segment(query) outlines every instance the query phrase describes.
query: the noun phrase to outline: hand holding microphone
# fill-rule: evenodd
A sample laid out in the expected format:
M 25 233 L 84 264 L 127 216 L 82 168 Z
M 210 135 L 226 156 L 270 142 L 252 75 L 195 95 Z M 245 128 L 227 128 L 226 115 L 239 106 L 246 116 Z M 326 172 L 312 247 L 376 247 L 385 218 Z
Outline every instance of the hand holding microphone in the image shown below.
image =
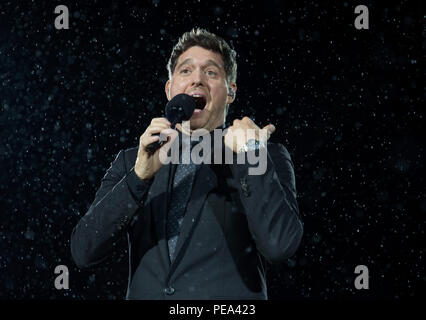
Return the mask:
M 195 109 L 196 105 L 195 100 L 190 96 L 186 94 L 179 94 L 174 97 L 166 104 L 165 111 L 166 117 L 172 127 L 175 127 L 176 124 L 181 122 L 184 120 L 188 120 L 192 115 Z M 145 147 L 149 152 L 154 153 L 157 149 L 161 147 L 164 142 L 158 140 Z
M 189 119 L 192 115 L 196 106 L 194 99 L 190 96 L 185 94 L 179 94 L 174 97 L 167 103 L 165 108 L 166 118 L 156 118 L 152 119 L 151 123 L 140 138 L 139 148 L 134 170 L 137 176 L 144 180 L 150 180 L 163 165 L 159 158 L 159 152 L 168 152 L 174 140 L 178 134 L 176 130 L 172 129 L 176 124 Z M 168 141 L 160 141 L 160 133 L 171 137 Z

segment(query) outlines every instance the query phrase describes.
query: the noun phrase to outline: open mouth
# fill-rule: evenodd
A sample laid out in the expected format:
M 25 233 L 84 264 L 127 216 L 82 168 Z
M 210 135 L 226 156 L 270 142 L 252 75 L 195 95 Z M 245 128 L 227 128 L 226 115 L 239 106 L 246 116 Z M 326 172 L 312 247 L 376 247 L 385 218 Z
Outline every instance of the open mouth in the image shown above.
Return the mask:
M 195 100 L 196 108 L 197 109 L 203 110 L 205 108 L 206 104 L 206 99 L 202 96 L 193 96 L 194 102 Z
M 207 102 L 205 97 L 201 95 L 193 95 L 192 98 L 194 99 L 196 106 L 194 110 L 193 115 L 197 115 L 203 112 L 206 106 L 206 104 Z

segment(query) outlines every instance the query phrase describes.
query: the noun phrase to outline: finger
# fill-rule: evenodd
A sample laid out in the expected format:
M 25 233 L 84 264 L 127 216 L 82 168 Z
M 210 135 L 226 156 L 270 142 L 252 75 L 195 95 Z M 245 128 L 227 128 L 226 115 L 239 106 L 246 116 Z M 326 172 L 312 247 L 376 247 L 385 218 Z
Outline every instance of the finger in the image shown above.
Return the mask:
M 159 150 L 159 157 L 160 161 L 164 163 L 164 162 L 167 158 L 168 151 L 169 151 L 175 141 L 178 143 L 178 140 L 175 139 L 178 137 L 178 131 L 173 129 L 165 129 L 167 130 L 163 130 L 162 133 L 163 134 L 167 135 L 168 141 L 162 145 L 162 146 Z
M 259 140 L 265 142 L 270 139 L 271 134 L 275 131 L 275 127 L 271 124 L 264 127 L 264 128 L 259 131 Z
M 156 124 L 158 125 L 148 127 L 146 131 L 147 135 L 151 135 L 160 133 L 163 130 L 170 128 L 168 125 L 164 124 Z
M 267 125 L 268 129 L 271 133 L 274 133 L 277 128 L 275 128 L 275 126 L 271 123 Z
M 153 124 L 148 127 L 147 130 L 147 131 L 152 132 L 150 131 L 155 131 L 159 129 L 160 129 L 160 131 L 171 127 L 167 124 L 161 123 L 156 123 L 158 124 Z
M 270 134 L 274 133 L 276 129 L 274 125 L 272 124 L 270 124 L 266 126 L 262 129 L 264 129 L 268 130 L 269 134 Z
M 248 123 L 248 124 L 253 122 L 249 117 L 245 116 L 246 117 L 243 117 L 241 121 L 247 123 Z
M 166 124 L 171 125 L 170 121 L 168 121 L 168 119 L 164 117 L 160 117 L 158 118 L 153 118 L 151 122 L 151 124 L 165 123 Z
M 161 136 L 167 137 L 167 142 L 161 147 L 164 147 L 164 150 L 168 150 L 175 139 L 176 139 L 178 135 L 178 131 L 174 129 L 168 128 L 169 129 L 165 129 L 161 132 Z
M 230 146 L 232 146 L 232 148 L 235 152 L 239 152 L 244 143 L 247 139 L 247 130 L 242 129 L 237 126 L 232 131 L 230 128 L 225 137 L 225 139 L 226 143 Z M 255 139 L 255 136 L 251 137 Z
M 252 119 L 246 116 L 247 117 L 243 117 L 240 121 L 239 119 L 239 125 L 242 127 L 248 128 L 252 128 L 257 130 L 261 130 L 260 129 Z
M 147 137 L 143 137 L 140 141 L 141 146 L 145 148 L 146 147 L 152 143 L 159 140 L 160 137 L 158 136 L 145 136 Z

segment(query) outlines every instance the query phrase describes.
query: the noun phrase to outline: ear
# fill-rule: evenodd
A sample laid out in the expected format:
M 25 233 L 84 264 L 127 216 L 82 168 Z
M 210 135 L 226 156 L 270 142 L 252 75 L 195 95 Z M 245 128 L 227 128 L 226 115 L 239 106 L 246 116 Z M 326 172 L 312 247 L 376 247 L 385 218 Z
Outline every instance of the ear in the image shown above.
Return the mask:
M 235 100 L 237 88 L 236 83 L 232 83 L 228 85 L 228 92 L 229 94 L 231 90 L 232 90 L 234 94 L 232 95 L 228 95 L 227 100 L 227 104 L 230 104 Z
M 165 92 L 168 100 L 169 102 L 171 98 L 170 97 L 170 80 L 167 80 L 167 81 L 165 85 Z

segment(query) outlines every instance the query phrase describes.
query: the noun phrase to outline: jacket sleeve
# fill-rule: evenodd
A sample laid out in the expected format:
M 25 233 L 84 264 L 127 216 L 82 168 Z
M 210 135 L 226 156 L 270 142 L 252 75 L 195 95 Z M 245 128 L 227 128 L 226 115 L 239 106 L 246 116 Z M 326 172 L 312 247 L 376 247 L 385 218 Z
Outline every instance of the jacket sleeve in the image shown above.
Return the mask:
M 230 166 L 234 177 L 239 185 L 239 194 L 247 216 L 248 225 L 259 252 L 269 261 L 273 263 L 285 260 L 295 253 L 301 241 L 303 233 L 303 224 L 299 213 L 293 164 L 286 148 L 281 144 L 275 144 L 269 143 L 266 158 L 267 164 L 265 173 L 258 175 L 249 175 L 248 169 L 255 166 L 248 163 L 238 164 L 234 161 Z
M 122 234 L 126 232 L 126 228 L 137 210 L 141 206 L 150 184 L 138 178 L 133 168 L 127 170 L 125 164 L 125 151 L 121 150 L 118 154 L 101 181 L 101 185 L 95 196 L 94 200 L 87 212 L 80 220 L 73 230 L 71 237 L 71 254 L 77 266 L 81 268 L 92 266 L 102 261 L 113 247 L 115 243 Z

